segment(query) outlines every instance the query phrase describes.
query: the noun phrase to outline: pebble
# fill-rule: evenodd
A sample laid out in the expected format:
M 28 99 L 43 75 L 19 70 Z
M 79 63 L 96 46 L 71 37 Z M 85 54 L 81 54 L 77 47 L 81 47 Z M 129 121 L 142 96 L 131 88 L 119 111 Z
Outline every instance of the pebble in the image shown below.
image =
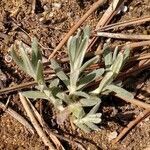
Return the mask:
M 52 3 L 52 6 L 57 9 L 60 9 L 62 4 L 60 3 Z
M 6 54 L 5 57 L 5 61 L 9 63 L 12 61 L 12 57 L 8 54 Z
M 108 136 L 108 140 L 110 141 L 116 138 L 118 134 L 116 131 L 111 132 Z

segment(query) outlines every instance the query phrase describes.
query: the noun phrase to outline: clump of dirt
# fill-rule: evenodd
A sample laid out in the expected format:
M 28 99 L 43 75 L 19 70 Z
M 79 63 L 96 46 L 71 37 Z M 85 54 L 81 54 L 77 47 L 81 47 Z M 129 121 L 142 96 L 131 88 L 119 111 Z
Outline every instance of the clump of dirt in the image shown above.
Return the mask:
M 0 70 L 6 75 L 7 79 L 4 84 L 3 88 L 31 80 L 31 79 L 18 69 L 13 62 L 9 62 L 5 59 L 8 54 L 9 56 L 9 49 L 16 40 L 20 40 L 29 46 L 31 45 L 31 37 L 36 36 L 43 50 L 43 55 L 47 58 L 71 27 L 90 7 L 95 1 L 91 0 L 60 0 L 62 1 L 55 0 L 51 1 L 45 0 L 38 0 L 35 9 L 33 9 L 33 3 L 28 0 L 1 0 L 0 3 L 0 58 Z M 113 146 L 109 140 L 109 135 L 114 131 L 118 133 L 134 118 L 134 115 L 138 115 L 142 110 L 131 105 L 121 102 L 113 97 L 102 103 L 100 110 L 103 115 L 103 120 L 100 125 L 100 129 L 98 132 L 84 133 L 79 130 L 73 130 L 71 126 L 68 122 L 62 127 L 57 126 L 55 122 L 52 126 L 52 115 L 47 115 L 53 112 L 50 110 L 45 110 L 44 112 L 47 122 L 51 128 L 58 131 L 59 134 L 63 136 L 67 135 L 71 138 L 78 139 L 85 145 L 87 149 L 94 150 L 98 149 L 107 150 L 142 150 L 150 145 L 150 122 L 149 117 L 135 127 L 121 142 Z M 0 122 L 0 150 L 22 149 L 27 150 L 43 150 L 47 149 L 37 135 L 33 135 L 27 131 L 27 129 L 9 115 L 1 111 Z M 147 0 L 137 1 L 139 0 L 131 1 L 126 3 L 128 9 L 127 12 L 119 14 L 111 22 L 126 21 L 130 19 L 141 17 L 146 15 L 150 15 L 150 2 Z M 150 71 L 147 69 L 144 73 L 139 76 L 134 76 L 136 82 L 144 83 L 144 85 L 135 92 L 135 88 L 137 85 L 130 87 L 138 98 L 149 103 L 149 93 L 146 93 L 150 83 L 147 75 Z M 94 29 L 98 21 L 109 5 L 109 3 L 107 2 L 102 6 L 85 21 L 83 25 L 90 25 L 92 29 Z M 121 29 L 120 32 L 129 34 L 134 33 L 138 34 L 142 33 L 146 34 L 150 34 L 150 25 L 148 23 L 134 27 Z M 24 111 L 18 99 L 16 99 L 14 95 L 10 103 L 12 108 L 25 116 Z M 66 47 L 64 46 L 61 51 L 57 52 L 57 57 L 60 58 L 64 57 L 68 54 L 65 53 Z M 6 102 L 9 95 L 4 95 L 0 97 L 1 101 Z M 67 149 L 78 149 L 72 145 Z M 64 146 L 68 147 L 65 142 Z

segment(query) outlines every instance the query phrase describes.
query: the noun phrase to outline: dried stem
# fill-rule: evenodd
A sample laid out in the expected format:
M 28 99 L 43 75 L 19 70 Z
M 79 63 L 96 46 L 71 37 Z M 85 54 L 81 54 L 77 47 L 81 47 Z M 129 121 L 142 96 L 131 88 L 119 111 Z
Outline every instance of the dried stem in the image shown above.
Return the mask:
M 96 27 L 96 29 L 100 28 L 101 27 L 106 26 L 117 13 L 118 11 L 122 6 L 123 4 L 124 6 L 124 0 L 121 0 L 119 3 L 119 4 L 116 9 L 112 9 L 113 2 L 112 2 L 101 18 L 98 23 Z M 98 37 L 93 37 L 88 47 L 87 51 L 89 51 L 96 41 L 97 41 Z
M 123 34 L 117 33 L 103 32 L 97 32 L 97 36 L 105 37 L 119 39 L 123 39 L 138 40 L 150 40 L 150 35 L 133 35 Z
M 128 99 L 126 98 L 125 100 L 125 98 L 121 96 L 115 95 L 116 97 L 120 98 L 128 103 L 130 103 L 134 105 L 138 106 L 142 108 L 144 108 L 148 110 L 150 110 L 150 104 L 148 104 L 144 102 L 140 101 L 136 99 Z
M 44 124 L 47 124 L 45 122 L 38 112 L 35 108 L 30 101 L 30 100 L 27 99 L 27 100 L 35 115 L 37 119 L 43 128 L 47 133 L 55 145 L 56 145 L 57 149 L 58 149 L 62 148 L 60 149 L 63 150 L 64 149 L 60 142 L 55 135 L 51 132 L 52 133 L 47 132 L 47 131 L 44 126 Z
M 7 109 L 6 107 L 1 101 L 0 103 L 0 108 L 1 108 L 7 113 L 17 120 L 18 121 L 24 126 L 29 130 L 27 131 L 30 131 L 33 135 L 35 133 L 34 128 L 30 125 L 28 121 L 26 120 L 20 115 L 15 111 L 11 109 L 11 108 L 7 106 Z
M 150 16 L 146 16 L 141 18 L 132 19 L 128 21 L 123 22 L 119 22 L 112 24 L 102 27 L 99 27 L 101 28 L 94 30 L 97 31 L 107 31 L 112 29 L 116 29 L 117 28 L 118 29 L 120 27 L 126 27 L 131 25 L 140 24 L 150 21 Z
M 86 12 L 80 20 L 76 23 L 75 24 L 65 36 L 62 40 L 53 51 L 49 57 L 49 59 L 53 57 L 56 53 L 56 52 L 62 48 L 62 47 L 66 42 L 69 38 L 79 27 L 91 14 L 93 12 L 101 5 L 106 1 L 104 0 L 98 0 L 98 1 L 94 3 L 90 9 Z
M 30 107 L 25 97 L 21 95 L 23 94 L 19 93 L 20 99 L 26 112 L 30 119 L 32 123 L 38 134 L 46 146 L 48 146 L 50 150 L 55 150 L 54 146 L 53 145 L 47 137 L 46 135 L 39 124 L 35 117 L 33 113 L 33 111 Z
M 118 137 L 111 142 L 114 144 L 115 144 L 121 139 L 135 126 L 141 121 L 150 115 L 150 110 L 144 110 L 144 112 L 139 114 L 136 118 L 136 119 L 130 122 L 127 126 L 127 127 L 124 128 L 118 136 Z

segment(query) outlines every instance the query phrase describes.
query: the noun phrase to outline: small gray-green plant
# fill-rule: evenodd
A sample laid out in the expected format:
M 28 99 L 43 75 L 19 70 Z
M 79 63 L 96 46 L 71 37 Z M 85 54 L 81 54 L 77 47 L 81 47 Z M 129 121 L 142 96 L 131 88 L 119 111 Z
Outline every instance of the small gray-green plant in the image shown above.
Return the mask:
M 115 79 L 119 73 L 129 55 L 129 49 L 127 49 L 123 52 L 119 52 L 117 47 L 113 53 L 106 43 L 103 50 L 104 51 L 103 56 L 105 64 L 105 69 L 103 68 L 97 69 L 87 73 L 86 69 L 93 64 L 97 63 L 101 57 L 96 56 L 86 61 L 84 60 L 89 39 L 90 33 L 89 27 L 84 27 L 83 31 L 79 31 L 75 36 L 70 37 L 67 44 L 70 66 L 70 73 L 66 74 L 58 63 L 55 59 L 51 59 L 51 66 L 56 73 L 57 78 L 51 80 L 49 85 L 47 85 L 44 79 L 43 71 L 42 58 L 41 52 L 36 39 L 34 38 L 32 42 L 32 52 L 31 56 L 28 55 L 22 43 L 19 44 L 20 56 L 17 55 L 15 51 L 15 46 L 12 47 L 11 54 L 17 65 L 34 79 L 38 83 L 37 90 L 31 91 L 25 91 L 21 94 L 30 99 L 38 99 L 40 98 L 49 100 L 53 104 L 56 109 L 58 113 L 57 118 L 58 123 L 62 123 L 69 117 L 72 122 L 77 126 L 83 130 L 87 132 L 93 130 L 99 130 L 97 124 L 101 122 L 101 113 L 96 113 L 99 107 L 101 102 L 101 95 L 107 95 L 112 92 L 115 92 L 119 96 L 127 98 L 133 98 L 132 94 L 120 87 L 120 83 L 114 82 Z M 86 89 L 88 84 L 100 78 L 102 78 L 99 85 L 95 90 L 91 91 Z M 67 89 L 68 90 L 63 90 L 66 88 L 60 88 L 60 80 L 63 82 Z M 84 111 L 87 106 L 89 108 L 89 112 Z

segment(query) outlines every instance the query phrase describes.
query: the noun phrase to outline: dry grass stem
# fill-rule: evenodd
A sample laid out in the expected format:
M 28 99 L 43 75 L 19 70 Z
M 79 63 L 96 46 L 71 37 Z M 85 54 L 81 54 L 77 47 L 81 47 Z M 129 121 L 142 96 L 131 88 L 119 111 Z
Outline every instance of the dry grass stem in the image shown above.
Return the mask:
M 26 120 L 20 115 L 15 111 L 13 110 L 9 107 L 5 108 L 7 107 L 1 102 L 0 103 L 0 108 L 1 108 L 7 113 L 17 120 L 18 121 L 25 127 L 29 130 L 28 131 L 32 133 L 33 135 L 35 133 L 34 128 L 30 125 L 28 121 Z
M 35 129 L 42 140 L 46 146 L 48 146 L 50 150 L 56 150 L 53 145 L 47 137 L 46 135 L 39 124 L 34 115 L 33 111 L 30 107 L 29 104 L 24 96 L 23 97 L 21 93 L 19 93 L 20 99 L 26 112 L 32 123 Z
M 119 39 L 123 39 L 138 40 L 150 40 L 150 35 L 135 35 L 123 34 L 117 33 L 103 32 L 97 32 L 97 36 L 104 37 L 112 38 Z
M 48 132 L 47 131 L 44 125 L 45 124 L 46 124 L 44 120 L 42 118 L 38 112 L 29 100 L 27 98 L 27 100 L 35 115 L 40 124 L 47 133 L 57 148 L 58 149 L 63 150 L 64 148 L 61 144 L 57 137 L 51 132 L 50 133 Z
M 150 110 L 144 110 L 144 112 L 139 114 L 136 118 L 136 119 L 130 122 L 127 126 L 127 127 L 124 128 L 118 136 L 118 137 L 111 142 L 114 144 L 115 144 L 121 139 L 135 126 L 141 121 L 150 115 Z
M 103 27 L 99 27 L 101 28 L 94 30 L 97 31 L 107 31 L 113 29 L 118 29 L 120 27 L 125 27 L 137 24 L 140 24 L 150 21 L 150 16 L 145 16 L 145 17 L 133 19 L 129 20 L 130 21 L 120 22 L 114 23 Z

